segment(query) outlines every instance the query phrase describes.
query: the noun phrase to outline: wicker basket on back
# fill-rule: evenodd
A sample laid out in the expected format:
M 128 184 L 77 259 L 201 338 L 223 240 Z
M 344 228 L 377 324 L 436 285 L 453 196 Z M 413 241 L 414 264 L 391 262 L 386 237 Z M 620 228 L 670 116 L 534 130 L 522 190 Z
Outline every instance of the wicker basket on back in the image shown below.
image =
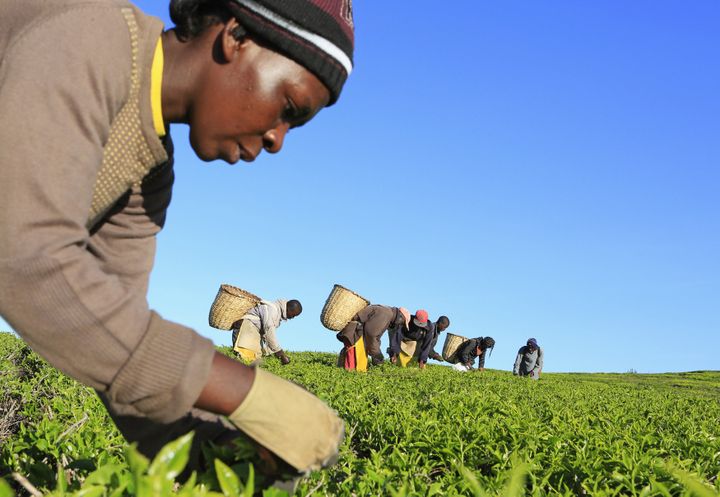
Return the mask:
M 261 299 L 255 295 L 239 288 L 226 284 L 222 284 L 210 309 L 209 316 L 209 325 L 215 328 L 223 330 L 230 330 L 233 324 L 254 307 L 260 303 Z
M 356 293 L 340 285 L 335 284 L 321 312 L 321 323 L 327 328 L 334 331 L 341 331 L 352 319 L 357 313 L 369 305 L 369 301 Z
M 449 333 L 447 333 L 445 341 L 442 352 L 442 356 L 445 361 L 452 363 L 456 361 L 457 352 L 461 345 L 469 339 L 462 336 Z

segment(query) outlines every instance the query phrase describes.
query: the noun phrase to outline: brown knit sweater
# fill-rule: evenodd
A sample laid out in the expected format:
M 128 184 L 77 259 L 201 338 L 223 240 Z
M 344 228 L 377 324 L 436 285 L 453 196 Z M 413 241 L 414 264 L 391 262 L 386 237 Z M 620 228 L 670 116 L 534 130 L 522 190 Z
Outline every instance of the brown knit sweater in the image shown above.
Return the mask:
M 176 420 L 191 408 L 207 380 L 214 351 L 212 343 L 188 328 L 164 320 L 148 308 L 146 293 L 155 250 L 155 236 L 162 227 L 171 192 L 173 173 L 168 151 L 153 129 L 150 101 L 150 69 L 155 45 L 162 31 L 161 21 L 144 15 L 126 2 L 114 0 L 4 0 L 0 7 L 0 313 L 37 352 L 62 371 L 105 393 L 117 412 L 162 421 Z

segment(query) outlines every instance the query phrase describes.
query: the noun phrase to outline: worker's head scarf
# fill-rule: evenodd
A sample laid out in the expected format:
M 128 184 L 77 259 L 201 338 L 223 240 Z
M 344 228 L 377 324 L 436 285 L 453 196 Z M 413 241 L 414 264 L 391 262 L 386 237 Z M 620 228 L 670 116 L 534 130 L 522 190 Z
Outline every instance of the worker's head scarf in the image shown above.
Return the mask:
M 485 337 L 480 339 L 480 344 L 482 349 L 485 350 L 490 349 L 488 356 L 490 356 L 494 347 L 495 343 L 495 340 L 491 337 Z

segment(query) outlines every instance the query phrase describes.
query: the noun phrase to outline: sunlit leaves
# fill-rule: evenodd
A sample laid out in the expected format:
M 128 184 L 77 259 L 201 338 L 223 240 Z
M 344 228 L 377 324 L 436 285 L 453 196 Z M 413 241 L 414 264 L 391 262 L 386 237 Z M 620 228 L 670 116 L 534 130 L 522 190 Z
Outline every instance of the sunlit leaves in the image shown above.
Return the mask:
M 8 483 L 2 478 L 0 478 L 0 497 L 14 497 L 15 495 Z
M 346 421 L 347 432 L 337 465 L 300 481 L 294 495 L 431 497 L 436 496 L 614 496 L 717 497 L 720 486 L 720 372 L 704 372 L 668 375 L 546 374 L 537 383 L 494 370 L 462 374 L 432 364 L 423 371 L 383 365 L 361 376 L 336 368 L 333 355 L 318 353 L 293 353 L 293 363 L 284 367 L 274 358 L 266 359 L 262 366 L 304 386 L 329 403 Z M 123 441 L 92 390 L 81 386 L 51 368 L 14 338 L 0 333 L 0 420 L 6 420 L 6 436 L 0 440 L 0 478 L 0 497 L 12 496 L 9 484 L 25 495 L 9 474 L 16 471 L 45 494 L 88 497 L 163 496 L 197 497 L 248 496 L 282 497 L 287 493 L 278 489 L 261 490 L 261 475 L 253 469 L 254 448 L 244 440 L 233 446 L 202 448 L 207 467 L 199 473 L 188 471 L 191 436 L 187 435 L 166 446 L 151 462 Z

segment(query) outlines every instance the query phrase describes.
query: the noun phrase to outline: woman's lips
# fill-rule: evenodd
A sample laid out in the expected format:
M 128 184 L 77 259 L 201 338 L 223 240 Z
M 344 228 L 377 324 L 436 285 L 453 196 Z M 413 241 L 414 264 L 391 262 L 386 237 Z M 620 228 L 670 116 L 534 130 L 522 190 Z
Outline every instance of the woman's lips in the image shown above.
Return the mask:
M 241 145 L 239 145 L 241 159 L 246 162 L 252 162 L 256 159 L 257 155 L 257 154 L 252 153 L 246 149 Z
M 232 152 L 230 159 L 233 164 L 241 160 L 245 162 L 252 162 L 255 160 L 256 156 L 243 147 L 241 144 L 237 143 Z

